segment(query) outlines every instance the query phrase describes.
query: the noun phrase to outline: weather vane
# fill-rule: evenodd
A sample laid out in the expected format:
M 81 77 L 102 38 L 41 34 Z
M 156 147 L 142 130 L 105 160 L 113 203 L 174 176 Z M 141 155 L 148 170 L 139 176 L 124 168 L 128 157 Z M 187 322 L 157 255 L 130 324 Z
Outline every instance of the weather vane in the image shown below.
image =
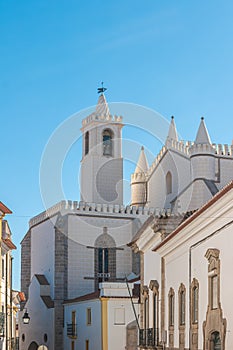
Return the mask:
M 98 94 L 101 93 L 102 93 L 108 89 L 103 86 L 103 84 L 105 83 L 101 82 L 102 87 L 98 88 Z

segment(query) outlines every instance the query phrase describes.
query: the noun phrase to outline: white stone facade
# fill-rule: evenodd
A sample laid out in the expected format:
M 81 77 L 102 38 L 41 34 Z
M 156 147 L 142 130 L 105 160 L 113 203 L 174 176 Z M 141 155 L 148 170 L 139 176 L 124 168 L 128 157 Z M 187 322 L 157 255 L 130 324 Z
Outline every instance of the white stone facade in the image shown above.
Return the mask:
M 144 310 L 140 314 L 143 329 L 159 328 L 159 333 L 147 335 L 151 342 L 157 340 L 165 340 L 165 333 L 167 329 L 166 302 L 168 286 L 164 284 L 166 270 L 176 293 L 180 283 L 188 290 L 187 277 L 182 269 L 187 264 L 187 252 L 180 241 L 179 255 L 173 257 L 178 263 L 177 274 L 172 273 L 173 261 L 168 261 L 173 252 L 163 261 L 159 252 L 152 252 L 152 248 L 172 233 L 185 217 L 183 213 L 199 208 L 210 199 L 232 178 L 233 164 L 233 146 L 217 146 L 211 142 L 203 120 L 201 122 L 195 141 L 185 143 L 178 140 L 174 119 L 172 119 L 167 140 L 152 165 L 148 166 L 143 148 L 135 172 L 131 177 L 132 193 L 132 206 L 123 207 L 123 163 L 121 145 L 122 117 L 111 116 L 103 93 L 99 99 L 95 112 L 82 121 L 83 149 L 81 164 L 81 202 L 63 201 L 30 220 L 29 229 L 22 242 L 22 290 L 27 298 L 27 303 L 21 307 L 27 308 L 32 317 L 29 325 L 20 325 L 24 339 L 20 339 L 21 350 L 26 350 L 35 345 L 44 345 L 51 349 L 61 350 L 76 346 L 75 339 L 65 339 L 64 315 L 64 302 L 76 299 L 97 291 L 100 282 L 120 283 L 129 275 L 137 276 L 141 271 L 142 291 L 142 300 L 146 300 L 148 309 L 148 300 L 154 300 L 158 310 L 162 310 L 155 320 L 149 312 L 147 321 L 143 320 Z M 65 316 L 69 323 L 70 312 L 73 307 L 80 311 L 84 304 L 80 298 L 77 303 L 65 307 L 68 312 Z M 124 333 L 128 325 L 128 330 L 134 332 L 133 318 L 126 311 L 125 316 L 127 320 L 124 326 Z M 100 304 L 107 305 L 95 297 L 91 302 L 96 313 L 100 316 Z M 181 343 L 188 344 L 187 332 L 181 327 Z M 109 334 L 105 334 L 105 339 L 117 339 L 110 326 Z M 170 330 L 170 336 L 177 345 L 177 332 Z M 93 339 L 99 331 L 98 327 L 87 336 Z M 109 349 L 105 342 L 104 350 L 114 349 L 114 341 Z M 81 333 L 82 344 L 85 344 L 85 333 Z M 91 342 L 87 342 L 88 349 L 93 349 Z M 130 241 L 134 251 L 127 245 Z M 136 350 L 128 346 L 127 350 Z M 45 324 L 44 319 L 51 321 Z M 96 349 L 101 345 L 96 343 Z
M 178 211 L 181 213 L 191 210 L 197 209 L 208 201 L 215 193 L 226 185 L 232 179 L 233 167 L 233 146 L 215 144 L 211 143 L 203 118 L 202 119 L 194 142 L 188 141 L 186 142 L 178 140 L 174 119 L 172 118 L 168 136 L 166 142 L 150 167 L 139 172 L 137 167 L 131 178 L 132 194 L 132 204 L 140 206 L 144 200 L 144 205 L 156 208 L 169 208 L 174 211 Z M 167 176 L 170 172 L 171 180 L 170 190 L 168 191 Z
M 184 221 L 173 231 L 161 240 L 162 231 L 155 219 L 149 222 L 133 244 L 134 249 L 139 249 L 143 258 L 143 263 L 141 267 L 142 299 L 141 310 L 141 329 L 154 329 L 155 322 L 159 330 L 159 339 L 157 346 L 164 345 L 166 349 L 201 349 L 205 350 L 216 349 L 231 349 L 233 345 L 233 338 L 231 331 L 233 324 L 233 309 L 231 297 L 233 290 L 233 285 L 229 277 L 231 275 L 233 238 L 231 234 L 233 225 L 233 182 L 225 187 L 200 209 Z M 156 306 L 158 316 L 155 321 L 154 302 L 155 291 L 152 287 L 153 281 L 157 281 L 159 300 Z M 145 337 L 141 339 L 141 349 L 147 348 L 149 340 L 145 332 Z M 182 317 L 181 298 L 182 290 L 184 294 L 184 314 Z M 174 304 L 172 312 L 171 299 L 174 295 Z M 197 297 L 194 301 L 194 290 L 197 290 Z

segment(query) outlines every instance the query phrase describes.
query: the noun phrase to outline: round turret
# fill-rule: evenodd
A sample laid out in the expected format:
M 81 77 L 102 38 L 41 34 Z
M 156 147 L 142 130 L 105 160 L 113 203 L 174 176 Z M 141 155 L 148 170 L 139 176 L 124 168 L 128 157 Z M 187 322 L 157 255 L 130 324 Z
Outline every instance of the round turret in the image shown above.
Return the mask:
M 135 171 L 131 176 L 131 204 L 132 206 L 143 207 L 145 206 L 147 199 L 147 190 L 146 173 L 148 169 L 148 164 L 144 151 L 144 147 L 142 147 L 138 162 Z
M 197 134 L 194 144 L 189 149 L 190 154 L 191 166 L 192 176 L 192 180 L 204 178 L 208 180 L 215 180 L 215 148 L 212 146 L 210 138 L 204 122 L 204 118 L 202 116 L 200 125 Z

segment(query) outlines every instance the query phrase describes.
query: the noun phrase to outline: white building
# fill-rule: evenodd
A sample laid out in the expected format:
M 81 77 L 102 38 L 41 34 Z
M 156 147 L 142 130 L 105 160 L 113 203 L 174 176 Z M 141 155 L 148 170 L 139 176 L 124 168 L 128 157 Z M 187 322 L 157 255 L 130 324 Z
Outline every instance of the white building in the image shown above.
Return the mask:
M 142 148 L 137 167 L 131 177 L 132 199 L 132 205 L 159 208 L 166 208 L 183 213 L 198 208 L 205 203 L 222 188 L 231 181 L 233 169 L 233 146 L 214 144 L 211 142 L 203 117 L 202 119 L 194 142 L 189 141 L 185 142 L 178 139 L 174 118 L 172 117 L 168 135 L 166 142 L 150 167 L 148 165 L 143 148 Z
M 142 271 L 142 280 L 141 329 L 140 348 L 144 349 L 151 344 L 153 349 L 163 344 L 164 339 L 166 349 L 196 349 L 210 350 L 233 349 L 233 307 L 232 300 L 233 286 L 229 278 L 233 262 L 232 250 L 233 242 L 232 230 L 233 224 L 233 181 L 224 188 L 202 207 L 178 226 L 175 230 L 162 239 L 158 219 L 152 218 L 145 229 L 133 243 L 134 249 L 138 248 L 144 256 L 144 265 Z M 158 328 L 158 341 L 153 339 L 153 334 L 156 334 Z
M 100 284 L 100 290 L 85 296 L 65 301 L 64 306 L 65 334 L 64 349 L 87 349 L 104 350 L 109 349 L 114 350 L 125 349 L 129 350 L 137 348 L 138 339 L 137 334 L 137 324 L 135 320 L 135 314 L 138 318 L 138 295 L 133 294 L 133 284 L 129 283 L 127 288 L 126 283 L 117 283 L 105 282 Z
M 17 304 L 19 304 L 19 300 L 15 297 L 19 294 L 12 291 L 12 265 L 13 259 L 12 254 L 12 250 L 17 249 L 12 240 L 12 234 L 8 222 L 4 218 L 6 214 L 11 214 L 12 212 L 0 201 L 0 246 L 1 250 L 0 271 L 0 301 L 1 305 L 0 316 L 0 349 L 12 349 L 12 346 L 15 346 L 17 342 L 16 335 L 16 322 Z
M 200 207 L 232 179 L 233 163 L 233 147 L 212 144 L 203 119 L 200 124 L 195 141 L 185 143 L 178 140 L 174 119 L 172 118 L 166 143 L 152 165 L 148 166 L 145 154 L 142 148 L 137 167 L 131 179 L 132 197 L 132 206 L 123 207 L 123 163 L 121 145 L 122 117 L 111 116 L 104 95 L 101 93 L 95 112 L 85 118 L 82 122 L 82 132 L 83 138 L 81 168 L 81 202 L 62 201 L 30 220 L 29 229 L 22 242 L 21 287 L 27 298 L 27 303 L 21 307 L 26 308 L 31 318 L 29 325 L 20 325 L 21 336 L 20 341 L 21 350 L 32 350 L 44 345 L 51 349 L 62 350 L 66 331 L 64 327 L 64 302 L 95 292 L 99 289 L 99 282 L 122 282 L 129 274 L 138 275 L 140 269 L 144 295 L 152 292 L 146 288 L 150 285 L 156 295 L 161 284 L 160 267 L 160 257 L 150 250 L 161 237 L 153 233 L 157 231 L 161 233 L 163 239 L 177 227 L 184 218 L 183 212 L 191 211 Z M 160 328 L 160 335 L 156 334 L 156 341 L 161 341 L 161 330 L 166 331 L 165 318 L 161 318 L 162 326 L 158 326 L 159 320 L 154 318 L 156 328 Z M 108 350 L 113 348 L 114 337 L 108 337 Z M 94 350 L 91 339 L 87 344 L 86 350 Z M 151 321 L 150 317 L 146 322 L 146 330 Z M 71 350 L 76 344 L 70 343 Z M 126 244 L 130 242 L 133 250 Z M 139 253 L 142 259 L 139 265 Z
M 81 202 L 62 201 L 46 211 L 31 219 L 29 225 L 29 229 L 22 242 L 21 287 L 27 298 L 26 304 L 21 307 L 26 309 L 30 317 L 29 325 L 20 324 L 20 350 L 31 350 L 41 345 L 46 346 L 50 349 L 63 349 L 63 334 L 64 328 L 63 301 L 75 298 L 97 291 L 102 280 L 110 282 L 121 282 L 133 272 L 133 276 L 139 275 L 139 257 L 131 251 L 127 244 L 150 214 L 150 209 L 136 211 L 136 207 L 123 207 L 123 161 L 121 151 L 121 131 L 123 126 L 121 117 L 111 116 L 104 95 L 101 93 L 95 112 L 87 117 L 82 122 L 83 148 L 81 175 Z M 109 349 L 113 346 L 109 340 Z M 91 342 L 89 349 L 93 349 Z

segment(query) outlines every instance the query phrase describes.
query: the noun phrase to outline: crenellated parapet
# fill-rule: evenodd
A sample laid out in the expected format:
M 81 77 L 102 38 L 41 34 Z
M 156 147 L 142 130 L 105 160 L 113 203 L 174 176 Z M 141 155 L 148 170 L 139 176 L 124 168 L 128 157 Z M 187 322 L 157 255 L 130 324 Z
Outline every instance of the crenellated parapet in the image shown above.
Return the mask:
M 171 140 L 167 139 L 166 144 L 166 145 L 162 147 L 162 148 L 151 165 L 146 175 L 149 176 L 151 175 L 154 170 L 159 164 L 163 157 L 166 153 L 168 150 L 172 150 L 176 152 L 181 154 L 186 157 L 189 157 L 189 150 L 193 143 L 189 141 L 186 142 L 182 141 Z
M 220 156 L 233 157 L 233 143 L 232 145 L 224 144 L 214 144 L 212 145 L 215 151 L 215 154 Z
M 82 127 L 86 127 L 87 125 L 92 123 L 93 122 L 98 121 L 109 122 L 118 123 L 122 123 L 123 117 L 121 116 L 114 115 L 114 116 L 110 114 L 98 114 L 95 112 L 91 114 L 84 119 L 82 121 Z
M 47 210 L 32 218 L 29 222 L 29 226 L 30 228 L 60 213 L 63 215 L 70 214 L 90 215 L 94 214 L 96 216 L 106 215 L 113 216 L 118 216 L 123 219 L 124 218 L 133 218 L 139 216 L 147 216 L 153 215 L 159 217 L 168 216 L 173 215 L 170 209 L 143 207 L 130 206 L 106 204 L 93 203 L 89 203 L 67 200 L 68 201 L 63 200 Z M 183 214 L 175 214 L 180 216 Z
M 212 154 L 220 156 L 229 157 L 233 157 L 233 143 L 232 145 L 224 144 L 193 144 L 189 151 L 191 156 L 194 154 Z
M 167 149 L 171 149 L 178 152 L 183 154 L 187 156 L 189 155 L 189 149 L 192 144 L 193 143 L 189 141 L 185 141 L 187 142 L 181 140 L 179 141 L 171 139 L 172 140 L 168 139 L 166 141 L 166 147 Z
M 195 154 L 195 155 L 202 154 L 214 154 L 216 153 L 215 149 L 212 144 L 195 144 L 195 143 L 190 147 L 189 151 L 190 155 L 191 156 Z
M 141 173 L 135 173 L 131 174 L 131 184 L 137 182 L 145 182 L 146 180 L 146 176 L 144 172 L 139 172 Z

